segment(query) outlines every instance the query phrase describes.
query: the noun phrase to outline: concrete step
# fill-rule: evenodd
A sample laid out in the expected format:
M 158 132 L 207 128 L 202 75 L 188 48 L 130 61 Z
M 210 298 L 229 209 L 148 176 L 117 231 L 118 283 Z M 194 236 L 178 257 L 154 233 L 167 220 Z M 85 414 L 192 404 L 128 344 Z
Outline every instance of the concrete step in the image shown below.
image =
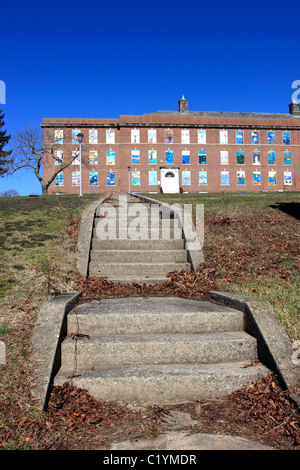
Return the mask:
M 184 250 L 169 250 L 165 251 L 159 250 L 99 250 L 91 249 L 91 262 L 121 262 L 123 263 L 128 262 L 134 263 L 147 262 L 187 262 L 187 252 Z
M 141 218 L 112 218 L 114 217 L 109 218 L 103 217 L 105 218 L 101 218 L 95 219 L 94 224 L 95 229 L 99 226 L 104 227 L 109 225 L 110 226 L 115 223 L 117 227 L 142 227 L 147 229 L 152 227 L 159 228 L 166 228 L 174 227 L 178 228 L 179 223 L 178 219 L 165 219 L 145 218 L 139 219 Z
M 108 280 L 115 283 L 129 284 L 148 285 L 155 285 L 163 283 L 167 281 L 167 276 L 139 276 L 135 275 L 131 276 L 129 275 L 125 275 L 127 276 L 110 276 Z M 97 277 L 101 277 L 103 276 L 99 276 Z M 96 277 L 98 276 L 93 276 Z
M 172 297 L 130 297 L 122 299 L 122 306 L 120 310 L 120 299 L 104 299 L 99 302 L 92 302 L 79 305 L 69 313 L 67 318 L 69 334 L 78 332 L 93 337 L 100 335 L 108 335 L 158 333 L 198 333 L 240 331 L 244 331 L 244 315 L 240 311 L 206 301 L 201 301 Z
M 128 227 L 119 227 L 111 226 L 104 229 L 104 227 L 93 229 L 93 237 L 100 239 L 144 239 L 149 240 L 162 239 L 166 240 L 175 239 L 182 239 L 182 229 L 177 228 L 175 229 L 172 227 L 166 229 L 164 228 L 156 228 L 154 227 L 146 229 L 140 228 L 134 226 Z
M 114 276 L 120 277 L 128 275 L 130 273 L 131 276 L 151 276 L 151 277 L 167 275 L 169 272 L 185 270 L 190 270 L 190 264 L 186 262 L 181 263 L 171 262 L 159 262 L 127 263 L 113 262 L 115 263 L 106 263 L 91 261 L 89 265 L 89 276 L 107 277 L 110 279 Z
M 92 396 L 101 401 L 125 403 L 130 404 L 138 403 L 143 404 L 161 404 L 192 401 L 203 398 L 215 398 L 225 396 L 236 390 L 249 385 L 255 380 L 265 376 L 270 372 L 262 365 L 257 363 L 248 368 L 249 363 L 232 363 L 191 365 L 187 364 L 149 365 L 145 366 L 100 369 L 79 374 L 72 378 L 72 382 L 75 387 L 87 389 Z M 66 381 L 70 381 L 70 375 L 61 369 L 54 381 L 54 385 L 62 385 Z
M 179 363 L 184 364 L 197 364 L 214 363 L 250 360 L 257 358 L 257 346 L 255 338 L 244 332 L 224 332 L 220 333 L 187 334 L 156 334 L 122 335 L 104 335 L 88 339 L 84 338 L 75 341 L 69 338 L 64 341 L 62 347 L 62 367 L 71 373 L 74 367 L 74 358 L 76 354 L 77 372 L 98 367 L 105 368 L 140 365 L 167 364 Z
M 123 250 L 164 250 L 162 251 L 171 250 L 180 250 L 184 249 L 184 239 L 162 240 L 164 239 L 156 240 L 149 240 L 113 239 L 109 239 L 101 240 L 97 238 L 92 238 L 92 249 L 98 250 L 101 249 L 106 250 L 104 249 L 118 250 L 122 251 Z

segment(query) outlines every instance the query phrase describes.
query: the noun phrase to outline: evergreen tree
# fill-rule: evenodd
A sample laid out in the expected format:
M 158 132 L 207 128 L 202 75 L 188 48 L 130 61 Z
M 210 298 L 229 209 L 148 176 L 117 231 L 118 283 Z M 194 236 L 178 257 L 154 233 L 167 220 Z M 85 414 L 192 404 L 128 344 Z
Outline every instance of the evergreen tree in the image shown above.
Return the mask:
M 8 157 L 12 154 L 12 150 L 8 151 L 4 151 L 3 149 L 5 145 L 7 145 L 11 137 L 6 135 L 6 130 L 2 129 L 5 124 L 4 119 L 4 114 L 2 110 L 0 110 L 0 176 L 3 176 L 8 170 L 7 165 L 11 163 L 12 159 L 11 161 Z

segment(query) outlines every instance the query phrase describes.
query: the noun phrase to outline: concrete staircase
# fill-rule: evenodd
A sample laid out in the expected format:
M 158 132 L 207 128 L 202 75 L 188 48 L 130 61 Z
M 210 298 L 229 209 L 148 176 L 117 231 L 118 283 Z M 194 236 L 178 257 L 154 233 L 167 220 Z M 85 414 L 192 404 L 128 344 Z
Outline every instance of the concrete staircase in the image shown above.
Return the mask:
M 179 228 L 177 219 L 162 219 L 159 211 L 152 208 L 150 204 L 142 203 L 135 197 L 123 195 L 113 196 L 111 202 L 106 206 L 108 213 L 102 214 L 98 213 L 95 217 L 89 267 L 89 277 L 105 277 L 112 281 L 117 282 L 156 284 L 166 281 L 168 272 L 186 270 L 190 270 L 191 266 L 188 262 L 181 229 Z
M 244 331 L 244 317 L 241 311 L 208 302 L 177 298 L 151 297 L 153 298 L 132 298 L 112 299 L 78 305 L 68 315 L 68 337 L 62 342 L 61 355 L 61 368 L 54 381 L 55 385 L 61 385 L 65 382 L 72 380 L 74 386 L 86 389 L 98 400 L 125 403 L 162 403 L 181 402 L 204 398 L 212 398 L 226 395 L 269 373 L 268 369 L 257 361 L 257 340 Z

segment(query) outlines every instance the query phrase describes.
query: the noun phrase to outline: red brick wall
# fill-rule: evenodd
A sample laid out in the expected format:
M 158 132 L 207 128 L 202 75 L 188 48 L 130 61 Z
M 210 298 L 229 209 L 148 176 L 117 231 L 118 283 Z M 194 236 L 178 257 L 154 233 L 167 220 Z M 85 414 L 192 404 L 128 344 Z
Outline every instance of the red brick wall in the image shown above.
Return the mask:
M 68 159 L 72 151 L 78 149 L 78 145 L 72 144 L 72 129 L 80 129 L 84 136 L 82 147 L 82 160 L 88 160 L 88 150 L 98 150 L 98 165 L 82 164 L 82 185 L 83 193 L 95 193 L 117 191 L 128 192 L 128 166 L 139 171 L 141 176 L 141 185 L 129 188 L 142 192 L 159 191 L 159 186 L 148 186 L 148 170 L 158 170 L 157 179 L 160 180 L 160 166 L 165 166 L 165 150 L 170 148 L 174 153 L 174 166 L 180 167 L 180 183 L 183 191 L 195 192 L 204 191 L 210 192 L 237 191 L 300 190 L 300 119 L 289 117 L 259 117 L 243 118 L 239 116 L 223 117 L 219 115 L 206 117 L 189 114 L 174 113 L 164 114 L 157 113 L 140 116 L 122 116 L 118 119 L 43 119 L 42 127 L 54 142 L 54 130 L 60 128 L 64 130 L 64 143 L 55 147 L 64 151 L 64 162 Z M 72 165 L 64 170 L 64 185 L 56 188 L 53 182 L 47 193 L 62 192 L 66 194 L 79 192 L 79 187 L 72 186 L 72 171 L 79 170 L 78 166 Z M 131 127 L 122 127 L 133 123 L 140 131 L 140 144 L 131 144 Z M 185 125 L 190 126 L 190 144 L 181 144 L 181 130 Z M 44 162 L 44 179 L 48 179 L 53 174 L 54 164 L 50 159 Z M 106 144 L 106 127 L 115 129 L 115 144 Z M 191 186 L 182 186 L 182 170 L 191 170 Z M 92 127 L 98 130 L 98 144 L 93 145 L 89 144 L 89 131 Z M 198 170 L 207 170 L 208 185 L 198 185 Z M 148 143 L 148 130 L 152 125 L 156 128 L 157 144 Z M 164 128 L 173 129 L 173 144 L 164 144 Z M 98 171 L 98 186 L 89 186 L 89 170 Z M 106 170 L 115 171 L 115 186 L 106 186 Z M 115 151 L 115 165 L 106 165 L 106 152 L 109 148 Z M 206 129 L 206 144 L 197 144 L 197 129 Z M 190 150 L 190 165 L 181 165 L 181 150 Z M 207 165 L 198 165 L 198 150 L 207 150 Z M 219 135 L 223 125 L 228 132 L 228 145 L 220 144 Z M 148 150 L 157 150 L 157 164 L 148 165 Z M 131 164 L 131 152 L 134 148 L 140 151 L 140 164 Z M 276 186 L 269 186 L 268 175 L 269 170 L 276 170 L 277 182 Z M 237 186 L 237 170 L 245 171 L 246 185 Z M 244 144 L 235 144 L 235 130 L 244 130 Z M 255 170 L 261 171 L 261 186 L 253 185 L 252 174 Z M 229 154 L 229 164 L 225 165 L 220 163 L 220 150 L 227 150 Z M 221 170 L 229 171 L 229 186 L 221 186 Z M 291 145 L 283 145 L 281 133 L 288 129 L 291 136 Z M 239 165 L 236 161 L 236 153 L 239 149 L 245 152 L 245 165 Z M 252 165 L 252 154 L 254 150 L 260 151 L 261 165 Z M 260 132 L 260 143 L 251 144 L 251 131 L 256 129 Z M 284 171 L 292 171 L 292 186 L 284 185 Z M 268 165 L 268 153 L 271 149 L 276 152 L 276 165 Z M 283 165 L 283 151 L 291 152 L 291 165 Z M 267 131 L 275 131 L 275 144 L 267 144 Z M 155 127 L 159 125 L 165 125 L 165 127 Z

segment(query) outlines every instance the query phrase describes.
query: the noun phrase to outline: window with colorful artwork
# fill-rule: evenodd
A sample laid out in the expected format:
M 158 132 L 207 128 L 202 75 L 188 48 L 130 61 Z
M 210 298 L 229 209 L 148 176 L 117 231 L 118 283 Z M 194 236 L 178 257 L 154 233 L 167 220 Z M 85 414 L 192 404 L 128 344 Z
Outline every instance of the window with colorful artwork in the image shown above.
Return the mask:
M 132 171 L 131 176 L 131 184 L 134 186 L 139 186 L 141 184 L 140 181 L 140 171 Z
M 204 130 L 198 130 L 197 132 L 198 140 L 198 144 L 206 144 L 206 131 Z
M 259 171 L 254 171 L 253 174 L 253 185 L 257 186 L 260 185 L 261 185 L 261 172 Z
M 157 171 L 156 171 L 153 170 L 148 172 L 149 184 L 151 186 L 159 184 L 157 182 Z
M 73 129 L 72 132 L 72 142 L 73 144 L 77 144 L 79 143 L 78 138 L 78 134 L 79 134 L 82 132 L 78 129 Z
M 252 131 L 251 134 L 251 140 L 252 144 L 259 144 L 259 131 Z
M 56 175 L 54 184 L 57 188 L 58 187 L 64 186 L 64 176 L 63 172 L 61 172 L 57 175 Z
M 90 130 L 89 131 L 89 144 L 95 145 L 93 144 L 98 144 L 98 131 L 96 129 L 92 129 Z
M 203 150 L 199 150 L 201 151 L 198 151 L 198 163 L 202 165 L 205 165 L 207 162 L 207 152 Z
M 97 186 L 98 184 L 98 171 L 90 171 L 89 174 L 89 182 L 90 186 Z
M 283 132 L 283 144 L 286 145 L 290 145 L 291 141 L 290 140 L 290 132 L 286 131 L 287 132 Z
M 165 129 L 164 134 L 164 140 L 166 144 L 174 143 L 173 142 L 173 130 L 167 129 Z
M 157 141 L 156 130 L 154 129 L 149 129 L 148 132 L 148 143 L 155 144 Z
M 140 164 L 140 151 L 138 150 L 132 150 L 131 153 L 131 164 L 133 165 Z
M 290 171 L 284 171 L 284 185 L 292 185 L 292 172 Z
M 148 151 L 148 164 L 157 164 L 157 151 L 152 149 Z
M 113 150 L 107 150 L 106 153 L 106 164 L 109 165 L 115 165 L 115 151 Z
M 182 152 L 182 164 L 185 165 L 189 165 L 190 163 L 190 151 L 184 150 Z
M 165 164 L 172 164 L 174 163 L 173 156 L 173 151 L 171 150 L 166 150 L 165 153 Z
M 222 150 L 221 152 L 220 150 L 220 164 L 222 165 L 226 165 L 230 162 L 229 161 L 228 151 L 226 151 Z
M 291 152 L 288 151 L 284 151 L 283 153 L 284 161 L 284 165 L 291 165 Z
M 182 129 L 181 132 L 181 143 L 184 144 L 189 144 L 190 142 L 190 134 L 189 130 Z
M 80 186 L 80 172 L 78 171 L 73 171 L 72 174 L 72 186 Z
M 98 165 L 98 151 L 94 150 L 90 150 L 89 153 L 89 164 L 92 165 Z
M 271 185 L 272 186 L 277 184 L 276 175 L 276 171 L 272 170 L 268 172 L 268 179 L 269 185 Z
M 191 185 L 191 172 L 189 171 L 182 171 L 182 185 Z
M 222 186 L 227 185 L 229 185 L 229 171 L 221 171 L 221 184 Z
M 268 151 L 268 165 L 276 165 L 276 155 L 275 151 Z
M 55 131 L 55 144 L 63 144 L 63 130 L 57 129 Z
M 253 155 L 252 160 L 253 165 L 260 165 L 260 151 L 253 151 L 252 154 Z
M 244 132 L 242 131 L 236 131 L 236 144 L 243 144 L 244 142 Z
M 131 129 L 131 143 L 136 144 L 140 143 L 140 133 L 139 129 Z
M 55 165 L 62 165 L 63 163 L 63 150 L 59 150 L 55 151 L 54 155 L 55 161 Z
M 244 151 L 237 151 L 237 164 L 239 165 L 243 165 L 245 162 L 244 155 Z
M 115 144 L 115 131 L 110 129 L 107 129 L 106 132 L 106 143 L 109 144 Z
M 243 185 L 245 185 L 245 171 L 240 171 L 242 170 L 238 171 L 237 172 L 237 184 L 238 186 Z
M 107 171 L 106 174 L 106 185 L 109 186 L 115 186 L 115 172 L 113 171 Z
M 199 185 L 207 185 L 207 171 L 199 171 Z
M 268 144 L 273 144 L 271 143 L 275 144 L 275 132 L 273 131 L 268 131 L 267 136 L 267 140 Z

